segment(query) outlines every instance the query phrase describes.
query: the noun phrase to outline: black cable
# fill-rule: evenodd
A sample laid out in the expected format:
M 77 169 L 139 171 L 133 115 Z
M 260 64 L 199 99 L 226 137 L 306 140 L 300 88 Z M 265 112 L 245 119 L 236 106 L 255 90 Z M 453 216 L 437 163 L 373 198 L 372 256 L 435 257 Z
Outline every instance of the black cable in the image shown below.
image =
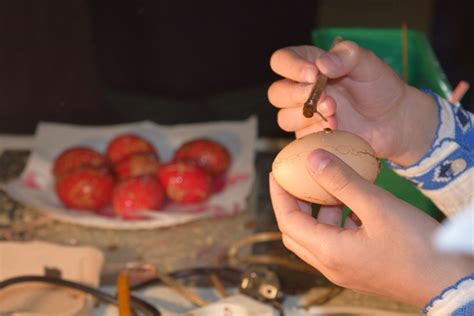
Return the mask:
M 107 304 L 118 305 L 116 297 L 100 290 L 78 283 L 54 277 L 25 275 L 23 276 L 15 277 L 0 281 L 0 290 L 9 286 L 16 284 L 30 282 L 37 282 L 50 284 L 70 288 L 84 292 L 92 295 L 100 301 Z M 130 295 L 132 308 L 141 311 L 143 314 L 155 316 L 161 316 L 160 312 L 157 308 L 145 301 L 132 295 Z
M 69 281 L 55 277 L 41 276 L 21 276 L 8 279 L 0 282 L 0 290 L 4 288 L 18 283 L 35 282 L 40 282 L 75 289 L 92 295 L 101 302 L 107 304 L 118 305 L 116 297 L 100 290 L 82 284 Z M 199 267 L 175 271 L 169 274 L 173 279 L 182 279 L 199 276 L 209 277 L 212 274 L 216 274 L 220 279 L 229 283 L 236 287 L 240 283 L 243 271 L 239 269 L 231 267 Z M 135 296 L 130 295 L 133 310 L 138 310 L 147 315 L 156 316 L 161 316 L 160 311 L 155 307 L 149 303 Z M 138 291 L 150 286 L 157 285 L 163 283 L 160 278 L 156 277 L 130 287 L 130 291 Z
M 78 283 L 54 277 L 42 276 L 27 276 L 14 277 L 0 282 L 0 289 L 19 283 L 34 282 L 46 283 L 78 290 L 89 294 L 93 296 L 101 302 L 107 304 L 118 305 L 116 297 L 100 290 Z M 239 283 L 243 271 L 230 267 L 223 267 L 219 268 L 213 267 L 198 267 L 195 268 L 180 270 L 170 273 L 170 276 L 176 279 L 182 279 L 197 276 L 208 276 L 213 273 L 217 274 L 221 279 L 235 285 Z M 132 295 L 131 294 L 132 308 L 142 311 L 143 313 L 155 316 L 161 316 L 161 314 L 157 308 L 145 301 Z M 162 280 L 159 278 L 153 278 L 135 285 L 130 288 L 131 291 L 136 291 L 154 285 L 161 284 Z
M 195 276 L 208 276 L 214 273 L 218 275 L 221 279 L 226 281 L 234 285 L 239 284 L 242 273 L 242 271 L 238 269 L 230 267 L 223 267 L 219 268 L 213 267 L 196 267 L 198 268 L 193 268 L 181 270 L 176 271 L 169 274 L 173 279 L 180 279 L 187 278 Z M 162 282 L 161 278 L 156 277 L 155 278 L 149 279 L 143 282 L 136 284 L 130 288 L 134 291 L 140 290 L 149 286 L 161 284 Z

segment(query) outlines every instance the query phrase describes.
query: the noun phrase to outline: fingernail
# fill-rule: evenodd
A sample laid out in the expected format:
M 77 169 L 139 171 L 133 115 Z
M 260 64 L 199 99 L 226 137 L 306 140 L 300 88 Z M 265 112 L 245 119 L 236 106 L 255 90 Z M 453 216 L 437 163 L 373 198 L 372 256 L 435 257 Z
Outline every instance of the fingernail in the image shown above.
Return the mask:
M 340 58 L 336 55 L 332 53 L 326 53 L 320 57 L 320 63 L 322 63 L 326 68 L 335 69 L 339 68 L 342 66 L 342 62 Z
M 313 151 L 308 157 L 308 158 L 312 171 L 317 174 L 321 174 L 322 172 L 330 162 L 331 158 L 328 153 L 322 150 L 316 149 L 318 150 Z
M 311 83 L 315 82 L 316 78 L 316 72 L 314 68 L 306 67 L 308 68 L 303 69 L 302 76 L 302 80 L 307 83 Z

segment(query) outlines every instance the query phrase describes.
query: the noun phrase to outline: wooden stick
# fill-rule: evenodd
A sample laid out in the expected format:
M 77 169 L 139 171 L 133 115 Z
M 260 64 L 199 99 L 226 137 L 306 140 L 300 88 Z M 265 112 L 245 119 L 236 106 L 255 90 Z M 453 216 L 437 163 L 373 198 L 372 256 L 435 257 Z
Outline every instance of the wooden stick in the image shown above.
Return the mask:
M 164 273 L 160 271 L 155 267 L 155 273 L 157 277 L 159 277 L 164 284 L 170 287 L 187 299 L 196 305 L 200 307 L 206 306 L 208 303 L 201 298 L 186 287 L 175 280 L 167 274 Z
M 131 316 L 131 306 L 130 293 L 128 275 L 126 272 L 120 272 L 118 276 L 116 285 L 118 305 L 119 315 L 122 316 Z
M 210 276 L 210 279 L 214 287 L 217 291 L 222 297 L 228 297 L 229 295 L 226 290 L 216 273 L 212 273 Z
M 402 75 L 403 79 L 407 84 L 409 79 L 408 70 L 409 72 L 408 63 L 408 28 L 406 22 L 403 22 L 401 28 L 402 32 Z
M 449 102 L 454 103 L 458 103 L 462 98 L 468 90 L 470 87 L 469 83 L 463 80 L 462 81 L 461 80 L 453 91 L 450 99 Z

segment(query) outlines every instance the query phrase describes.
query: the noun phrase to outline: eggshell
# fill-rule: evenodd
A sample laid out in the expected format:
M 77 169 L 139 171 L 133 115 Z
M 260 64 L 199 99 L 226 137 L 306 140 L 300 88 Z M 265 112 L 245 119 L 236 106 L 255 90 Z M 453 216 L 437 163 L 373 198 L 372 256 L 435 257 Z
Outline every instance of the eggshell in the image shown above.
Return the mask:
M 283 148 L 274 159 L 272 167 L 272 173 L 275 179 L 286 191 L 299 199 L 314 203 L 326 205 L 336 205 L 342 203 L 322 188 L 318 184 L 309 173 L 307 169 L 307 162 L 308 156 L 314 149 L 323 149 L 333 154 L 342 160 L 368 181 L 374 182 L 377 176 L 379 168 L 379 164 L 374 151 L 366 141 L 357 135 L 343 131 L 336 130 L 334 131 L 325 131 L 309 134 L 299 139 L 295 140 Z

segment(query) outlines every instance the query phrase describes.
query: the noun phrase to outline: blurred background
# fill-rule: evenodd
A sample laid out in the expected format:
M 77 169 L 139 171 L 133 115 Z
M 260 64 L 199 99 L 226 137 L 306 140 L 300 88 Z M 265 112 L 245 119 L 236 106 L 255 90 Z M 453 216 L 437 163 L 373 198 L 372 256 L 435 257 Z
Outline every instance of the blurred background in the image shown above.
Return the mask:
M 285 46 L 311 43 L 311 30 L 323 27 L 351 27 L 400 28 L 401 22 L 406 22 L 409 28 L 426 34 L 452 86 L 464 79 L 474 85 L 474 52 L 472 38 L 472 12 L 467 1 L 420 0 L 343 0 L 293 1 L 286 0 L 260 1 L 247 0 L 235 1 L 203 0 L 197 1 L 154 0 L 1 0 L 0 6 L 0 133 L 33 133 L 39 120 L 83 124 L 108 124 L 149 119 L 161 124 L 172 124 L 204 121 L 244 119 L 255 113 L 259 118 L 259 137 L 280 137 L 289 135 L 280 130 L 276 123 L 276 110 L 267 102 L 266 91 L 270 83 L 277 78 L 270 70 L 269 61 L 272 51 Z M 462 101 L 463 106 L 474 110 L 473 92 L 469 91 Z

